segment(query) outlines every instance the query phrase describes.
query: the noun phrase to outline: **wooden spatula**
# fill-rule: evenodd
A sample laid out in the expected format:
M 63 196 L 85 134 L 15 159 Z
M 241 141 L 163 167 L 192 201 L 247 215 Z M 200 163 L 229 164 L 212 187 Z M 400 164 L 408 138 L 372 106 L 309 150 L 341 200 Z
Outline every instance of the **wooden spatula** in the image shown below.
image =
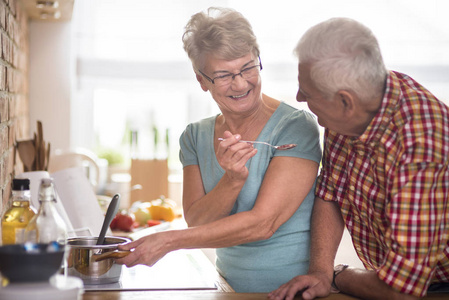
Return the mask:
M 45 166 L 45 155 L 46 157 L 45 148 L 45 143 L 43 139 L 43 128 L 42 123 L 41 121 L 37 121 L 37 140 L 38 140 L 37 153 L 38 164 L 39 170 L 44 170 Z
M 20 159 L 21 159 L 24 166 L 24 170 L 25 172 L 33 170 L 33 166 L 35 159 L 36 152 L 33 140 L 27 140 L 23 141 L 17 142 L 17 148 L 19 153 Z

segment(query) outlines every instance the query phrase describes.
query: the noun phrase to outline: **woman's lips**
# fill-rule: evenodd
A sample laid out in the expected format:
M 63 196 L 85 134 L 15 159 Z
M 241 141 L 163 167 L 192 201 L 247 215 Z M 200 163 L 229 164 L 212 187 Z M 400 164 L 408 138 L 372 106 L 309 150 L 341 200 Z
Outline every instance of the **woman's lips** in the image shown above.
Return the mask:
M 245 94 L 233 96 L 228 96 L 231 97 L 233 99 L 237 99 L 237 100 L 245 97 L 249 94 L 250 90 L 245 93 Z

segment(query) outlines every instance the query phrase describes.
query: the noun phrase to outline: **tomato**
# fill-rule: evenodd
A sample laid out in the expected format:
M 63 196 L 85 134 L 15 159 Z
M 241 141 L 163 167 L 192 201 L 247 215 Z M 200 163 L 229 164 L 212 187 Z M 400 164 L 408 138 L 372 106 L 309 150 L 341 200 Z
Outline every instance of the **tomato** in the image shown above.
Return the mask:
M 114 220 L 115 218 L 114 228 L 111 227 L 111 229 L 117 229 L 123 231 L 129 232 L 132 231 L 135 220 L 133 213 L 120 212 L 115 216 Z
M 149 227 L 161 224 L 161 221 L 157 220 L 153 220 L 151 219 L 147 221 L 147 224 Z

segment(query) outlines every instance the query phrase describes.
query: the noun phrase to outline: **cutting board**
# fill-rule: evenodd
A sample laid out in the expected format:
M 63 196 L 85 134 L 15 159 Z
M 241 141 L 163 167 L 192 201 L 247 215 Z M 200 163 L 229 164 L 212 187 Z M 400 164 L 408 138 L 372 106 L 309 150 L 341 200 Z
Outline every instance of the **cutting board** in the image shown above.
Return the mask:
M 138 200 L 143 202 L 157 199 L 162 195 L 168 198 L 168 163 L 166 159 L 161 160 L 159 159 L 132 159 L 130 171 L 131 179 L 131 186 L 139 184 L 142 186 L 142 190 L 132 190 L 130 200 L 131 204 Z

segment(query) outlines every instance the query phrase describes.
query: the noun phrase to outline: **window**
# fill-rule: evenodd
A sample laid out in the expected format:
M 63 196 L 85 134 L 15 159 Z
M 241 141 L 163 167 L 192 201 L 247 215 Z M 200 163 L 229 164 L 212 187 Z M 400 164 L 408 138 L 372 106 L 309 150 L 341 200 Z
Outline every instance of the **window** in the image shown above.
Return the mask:
M 212 6 L 233 7 L 249 19 L 258 38 L 264 69 L 262 73 L 264 93 L 298 107 L 303 106 L 295 101 L 297 89 L 297 64 L 292 51 L 300 37 L 308 28 L 319 22 L 335 16 L 344 16 L 356 19 L 370 27 L 379 40 L 388 68 L 409 74 L 425 86 L 441 99 L 449 103 L 449 27 L 445 14 L 449 9 L 449 4 L 446 0 L 348 1 L 337 1 L 329 0 L 313 1 L 281 0 L 277 1 L 263 0 L 199 0 L 195 1 L 175 0 L 160 1 L 148 0 L 76 0 L 73 19 L 74 32 L 73 42 L 77 63 L 76 89 L 73 103 L 75 118 L 80 125 L 80 132 L 75 138 L 74 144 L 96 150 L 103 148 L 118 150 L 126 157 L 130 156 L 129 131 L 138 131 L 138 154 L 147 157 L 159 155 L 154 146 L 154 127 L 158 128 L 161 140 L 168 129 L 170 145 L 168 153 L 171 168 L 179 169 L 178 152 L 178 139 L 187 124 L 219 112 L 212 98 L 201 90 L 195 79 L 191 65 L 182 47 L 181 37 L 186 23 L 192 14 Z

